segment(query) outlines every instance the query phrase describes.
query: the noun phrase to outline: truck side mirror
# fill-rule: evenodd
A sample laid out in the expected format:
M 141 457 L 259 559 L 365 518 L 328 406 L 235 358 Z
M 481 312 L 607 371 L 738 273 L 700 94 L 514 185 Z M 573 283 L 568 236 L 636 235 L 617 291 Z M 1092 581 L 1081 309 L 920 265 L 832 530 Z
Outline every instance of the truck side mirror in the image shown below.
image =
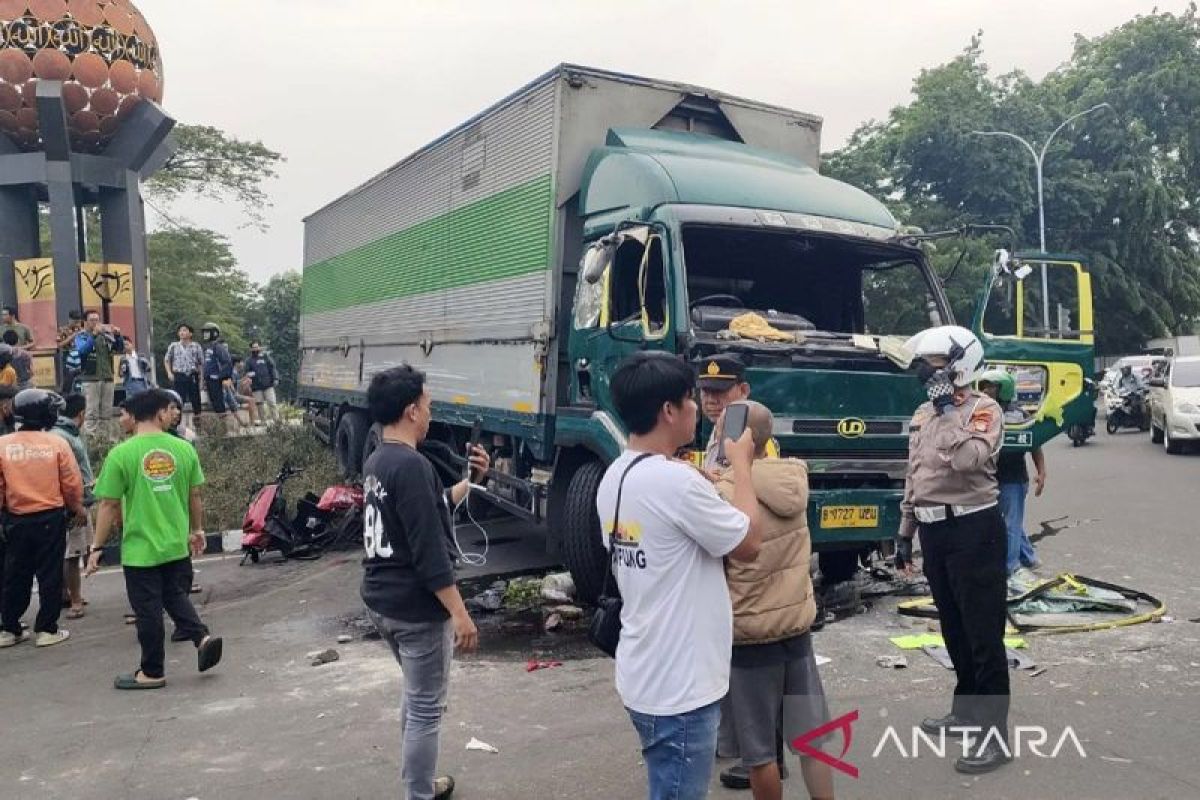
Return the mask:
M 603 276 L 605 270 L 611 262 L 616 249 L 616 243 L 603 239 L 590 246 L 583 256 L 580 273 L 583 279 L 590 284 L 598 283 Z

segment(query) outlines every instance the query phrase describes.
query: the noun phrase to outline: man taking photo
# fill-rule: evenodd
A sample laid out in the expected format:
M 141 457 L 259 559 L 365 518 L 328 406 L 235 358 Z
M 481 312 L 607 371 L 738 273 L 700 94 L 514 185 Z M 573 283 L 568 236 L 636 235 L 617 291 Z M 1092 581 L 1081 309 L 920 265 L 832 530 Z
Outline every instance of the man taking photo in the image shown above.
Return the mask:
M 803 460 L 768 457 L 767 446 L 771 440 L 774 418 L 766 406 L 748 401 L 747 426 L 754 440 L 755 460 L 751 472 L 762 525 L 762 550 L 754 562 L 727 561 L 726 570 L 734 616 L 734 639 L 729 704 L 744 767 L 755 800 L 779 800 L 782 796 L 782 778 L 779 760 L 779 738 L 788 743 L 830 719 L 809 632 L 817 612 L 810 570 L 811 543 L 807 520 L 808 489 L 807 468 Z M 828 765 L 805 756 L 800 760 L 806 786 L 811 798 L 834 798 L 832 773 Z M 718 492 L 730 499 L 736 487 L 724 476 L 717 484 Z
M 406 364 L 375 374 L 368 390 L 368 403 L 374 421 L 382 427 L 382 442 L 364 464 L 364 571 L 361 594 L 371 618 L 401 667 L 404 680 L 402 712 L 403 745 L 402 778 L 408 800 L 441 800 L 451 795 L 455 785 L 452 776 L 436 776 L 441 719 L 445 710 L 452 650 L 473 651 L 479 636 L 456 585 L 448 543 L 452 538 L 451 506 L 463 502 L 471 488 L 465 479 L 446 492 L 432 464 L 417 451 L 429 431 L 433 403 L 425 385 L 425 375 Z M 489 470 L 489 458 L 483 449 L 476 446 L 469 455 L 472 481 L 481 482 Z
M 731 473 L 732 505 L 722 500 L 709 480 L 688 464 L 675 460 L 675 453 L 694 439 L 697 420 L 694 371 L 684 362 L 667 354 L 641 351 L 624 361 L 612 376 L 611 389 L 616 410 L 629 436 L 628 449 L 609 466 L 597 495 L 597 513 L 623 603 L 621 637 L 616 653 L 616 687 L 642 743 L 651 800 L 690 800 L 707 796 L 715 755 L 720 700 L 728 693 L 733 620 L 722 559 L 754 560 L 760 548 L 757 501 L 750 477 L 754 446 L 748 430 L 737 442 L 726 441 L 724 447 Z
M 74 348 L 80 359 L 80 380 L 87 405 L 84 432 L 89 437 L 99 435 L 110 438 L 113 412 L 114 384 L 113 355 L 123 354 L 125 350 L 125 341 L 119 328 L 101 323 L 100 312 L 90 309 L 85 315 L 83 328 L 75 337 Z

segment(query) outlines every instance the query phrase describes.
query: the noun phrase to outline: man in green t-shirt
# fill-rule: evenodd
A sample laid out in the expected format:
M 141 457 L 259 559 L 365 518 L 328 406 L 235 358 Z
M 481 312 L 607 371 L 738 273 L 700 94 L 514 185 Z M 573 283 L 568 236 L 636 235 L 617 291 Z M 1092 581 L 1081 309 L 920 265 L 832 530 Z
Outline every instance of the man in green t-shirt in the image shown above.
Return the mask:
M 99 569 L 100 551 L 119 517 L 122 521 L 121 555 L 128 597 L 134 612 L 142 657 L 139 671 L 118 676 L 114 686 L 119 689 L 150 689 L 165 686 L 163 610 L 198 649 L 198 669 L 203 672 L 220 662 L 223 640 L 211 636 L 188 598 L 192 572 L 189 556 L 198 556 L 204 549 L 200 487 L 205 480 L 194 447 L 164 431 L 171 416 L 171 398 L 163 389 L 150 389 L 131 398 L 122 406 L 137 423 L 134 435 L 111 450 L 105 460 L 93 494 L 101 501 L 87 572 L 91 575 Z

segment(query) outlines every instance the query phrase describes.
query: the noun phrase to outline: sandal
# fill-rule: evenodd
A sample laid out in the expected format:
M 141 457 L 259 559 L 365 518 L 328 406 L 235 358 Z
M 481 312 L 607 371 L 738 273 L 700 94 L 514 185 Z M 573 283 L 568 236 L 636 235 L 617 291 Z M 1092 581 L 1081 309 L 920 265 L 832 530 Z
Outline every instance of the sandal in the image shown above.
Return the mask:
M 82 619 L 85 615 L 85 610 L 81 607 L 79 608 L 72 608 L 67 611 L 65 615 L 67 619 L 73 620 Z
M 197 663 L 199 672 L 204 672 L 216 666 L 221 660 L 223 648 L 223 642 L 221 638 L 209 636 L 204 639 L 197 649 Z
M 138 680 L 140 672 L 118 675 L 114 682 L 114 688 L 121 690 L 146 690 L 163 688 L 166 684 L 165 678 Z

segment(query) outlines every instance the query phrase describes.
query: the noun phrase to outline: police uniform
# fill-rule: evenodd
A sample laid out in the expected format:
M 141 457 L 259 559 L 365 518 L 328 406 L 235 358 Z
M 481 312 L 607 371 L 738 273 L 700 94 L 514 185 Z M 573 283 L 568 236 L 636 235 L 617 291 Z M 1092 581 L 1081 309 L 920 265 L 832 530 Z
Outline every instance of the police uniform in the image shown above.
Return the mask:
M 997 728 L 1001 737 L 1006 737 L 1009 702 L 1009 674 L 1003 639 L 1006 622 L 1006 529 L 998 507 L 997 458 L 1003 439 L 1003 410 L 993 399 L 974 391 L 966 391 L 939 414 L 929 401 L 917 409 L 911 423 L 909 461 L 902 509 L 908 529 L 914 521 L 919 529 L 925 572 L 938 611 L 943 637 L 957 676 L 952 715 L 966 725 Z
M 720 391 L 727 390 L 745 381 L 745 364 L 735 354 L 719 354 L 702 361 L 698 373 L 698 388 Z M 726 466 L 718 460 L 719 445 L 715 428 L 711 433 L 703 453 L 698 456 L 696 465 L 707 471 L 719 470 Z M 773 439 L 767 443 L 766 454 L 768 458 L 778 458 L 780 454 L 778 443 Z

